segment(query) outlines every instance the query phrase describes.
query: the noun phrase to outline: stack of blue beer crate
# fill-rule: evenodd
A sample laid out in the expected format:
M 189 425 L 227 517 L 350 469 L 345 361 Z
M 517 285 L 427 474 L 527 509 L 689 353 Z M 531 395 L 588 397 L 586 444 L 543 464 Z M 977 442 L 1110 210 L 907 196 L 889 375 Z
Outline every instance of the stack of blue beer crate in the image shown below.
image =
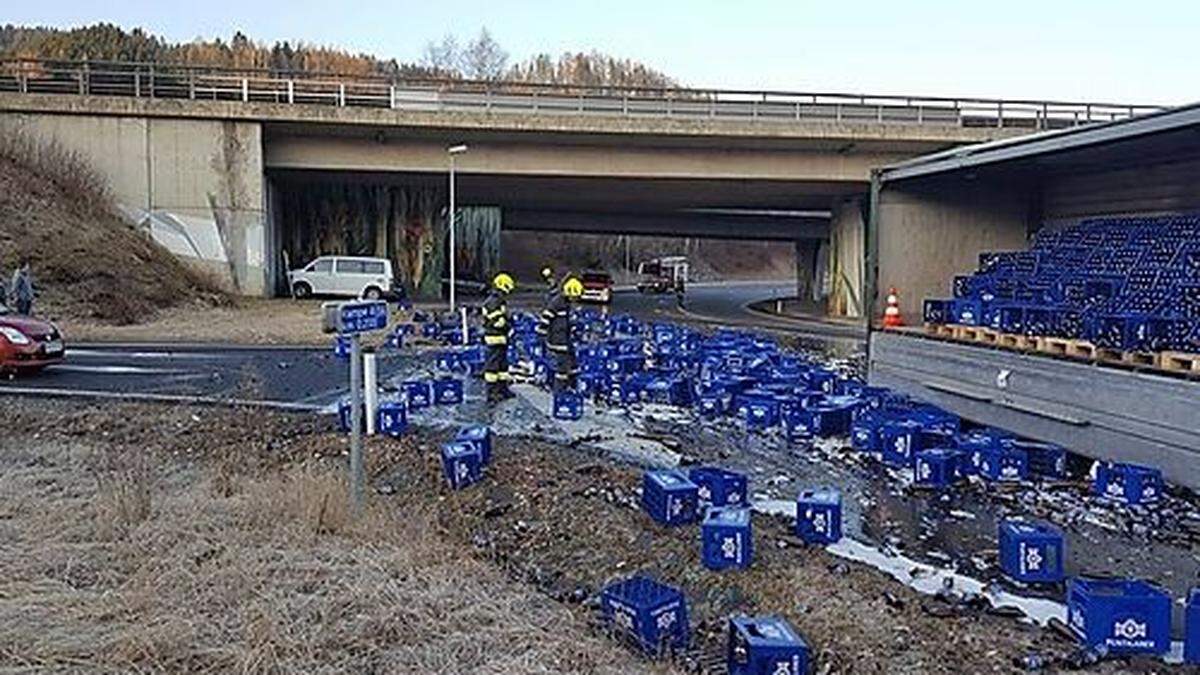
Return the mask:
M 923 317 L 926 323 L 980 325 L 1005 333 L 1087 340 L 1101 347 L 1130 351 L 1164 351 L 1200 352 L 1200 244 L 1200 216 L 1194 214 L 1147 217 L 1090 218 L 1065 229 L 1047 228 L 1040 232 L 1029 250 L 980 254 L 978 271 L 952 280 L 952 299 L 926 299 Z

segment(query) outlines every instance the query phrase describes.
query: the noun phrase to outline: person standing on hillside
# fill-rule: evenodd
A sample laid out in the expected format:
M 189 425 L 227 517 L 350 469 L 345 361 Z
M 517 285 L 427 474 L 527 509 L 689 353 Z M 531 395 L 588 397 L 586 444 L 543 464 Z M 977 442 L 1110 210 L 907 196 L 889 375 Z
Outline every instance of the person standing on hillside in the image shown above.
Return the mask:
M 11 285 L 10 292 L 14 307 L 17 313 L 21 315 L 31 315 L 34 296 L 34 287 L 32 278 L 30 262 L 28 258 L 23 258 L 13 275 Z

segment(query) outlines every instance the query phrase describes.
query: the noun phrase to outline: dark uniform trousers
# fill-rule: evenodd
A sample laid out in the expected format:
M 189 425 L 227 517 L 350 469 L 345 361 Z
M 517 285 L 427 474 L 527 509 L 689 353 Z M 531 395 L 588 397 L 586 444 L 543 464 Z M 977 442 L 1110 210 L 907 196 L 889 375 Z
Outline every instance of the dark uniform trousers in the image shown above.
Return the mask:
M 506 301 L 501 294 L 494 292 L 485 300 L 482 309 L 484 316 L 484 342 L 487 350 L 484 368 L 484 380 L 490 393 L 507 389 L 509 379 L 508 346 L 509 320 Z

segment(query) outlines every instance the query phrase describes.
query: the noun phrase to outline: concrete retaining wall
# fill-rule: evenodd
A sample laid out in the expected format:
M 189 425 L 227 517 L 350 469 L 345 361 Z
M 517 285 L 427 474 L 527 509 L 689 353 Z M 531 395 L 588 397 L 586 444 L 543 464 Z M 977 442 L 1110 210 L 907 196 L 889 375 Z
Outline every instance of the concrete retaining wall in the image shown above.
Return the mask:
M 51 140 L 82 155 L 107 178 L 119 208 L 137 225 L 147 229 L 168 249 L 206 269 L 221 269 L 230 287 L 244 294 L 256 295 L 265 293 L 264 184 L 261 124 L 249 122 L 109 116 L 6 113 L 3 120 L 36 137 Z

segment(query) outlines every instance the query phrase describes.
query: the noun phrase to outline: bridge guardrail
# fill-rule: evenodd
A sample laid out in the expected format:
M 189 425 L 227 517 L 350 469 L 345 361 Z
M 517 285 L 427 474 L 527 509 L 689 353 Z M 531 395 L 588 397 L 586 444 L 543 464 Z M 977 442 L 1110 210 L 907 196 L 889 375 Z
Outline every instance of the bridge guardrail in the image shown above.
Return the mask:
M 1040 129 L 1063 128 L 1092 122 L 1116 120 L 1162 109 L 1158 106 L 1019 100 L 675 88 L 667 89 L 449 80 L 224 68 L 192 65 L 26 59 L 0 59 L 0 92 L 248 102 L 376 108 L 417 111 L 448 111 L 676 118 L 684 120 L 717 119 L 787 123 L 814 121 Z

